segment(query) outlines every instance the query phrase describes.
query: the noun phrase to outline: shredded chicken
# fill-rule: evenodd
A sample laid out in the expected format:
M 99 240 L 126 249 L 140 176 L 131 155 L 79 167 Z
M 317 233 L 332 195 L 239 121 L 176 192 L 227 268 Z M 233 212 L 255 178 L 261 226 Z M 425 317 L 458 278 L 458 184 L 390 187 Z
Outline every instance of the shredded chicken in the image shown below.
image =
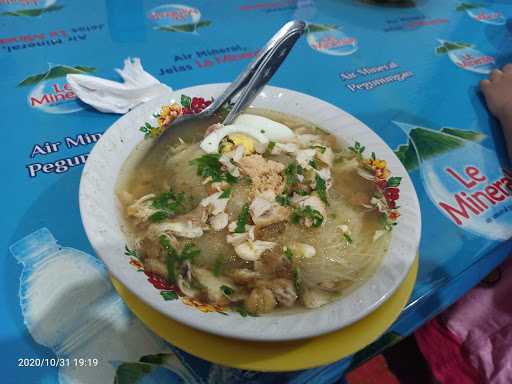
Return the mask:
M 281 278 L 273 280 L 270 284 L 270 288 L 272 291 L 279 304 L 285 307 L 289 307 L 293 306 L 296 301 L 298 297 L 295 287 L 292 281 L 285 279 Z
M 316 154 L 316 150 L 314 149 L 303 149 L 298 151 L 297 152 L 296 157 L 297 163 L 303 167 L 304 168 L 308 168 L 310 167 L 310 163 L 314 158 Z
M 156 195 L 151 193 L 143 196 L 130 205 L 126 209 L 126 213 L 128 217 L 133 219 L 133 221 L 137 226 L 142 224 L 148 221 L 149 217 L 157 211 L 152 207 L 152 201 Z
M 219 191 L 205 198 L 200 202 L 200 206 L 205 207 L 207 210 L 208 214 L 215 215 L 224 212 L 225 209 L 230 198 L 220 198 L 223 192 Z
M 286 208 L 278 204 L 275 200 L 275 193 L 271 190 L 267 190 L 255 197 L 251 203 L 250 207 L 249 207 L 252 220 L 258 227 L 266 226 L 283 221 L 288 220 L 289 214 L 289 210 Z
M 187 213 L 173 218 L 174 221 L 188 221 L 192 222 L 195 226 L 200 226 L 204 229 L 207 229 L 206 223 L 208 216 L 208 212 L 205 208 L 199 205 L 195 208 Z
M 322 147 L 326 149 L 317 149 L 316 157 L 321 161 L 327 165 L 327 166 L 332 167 L 334 159 L 334 154 L 331 148 L 329 147 Z
M 273 248 L 276 244 L 272 242 L 258 240 L 252 241 L 249 240 L 235 246 L 235 251 L 238 256 L 244 260 L 249 261 L 255 261 L 259 259 L 264 252 L 269 250 Z
M 245 232 L 242 233 L 247 233 L 248 235 L 249 240 L 254 240 L 254 227 L 256 226 L 252 225 L 246 224 L 244 230 L 245 228 Z M 234 231 L 236 230 L 237 226 L 237 222 L 235 221 L 228 223 L 228 231 L 233 234 L 235 235 Z
M 302 258 L 310 258 L 315 256 L 316 254 L 316 249 L 312 246 L 308 244 L 299 242 L 295 242 L 290 244 L 288 248 L 289 248 L 292 253 L 294 257 L 301 259 Z
M 164 235 L 169 241 L 171 245 L 177 249 L 179 248 L 179 243 L 172 231 L 171 231 L 167 225 L 167 222 L 161 222 L 159 223 L 154 223 L 149 226 L 146 232 L 145 240 L 149 241 L 153 241 L 157 243 L 156 246 L 159 248 L 161 248 L 159 241 L 160 236 Z M 147 248 L 147 245 L 143 248 Z
M 221 305 L 227 305 L 230 300 L 226 296 L 220 287 L 225 286 L 235 290 L 235 286 L 229 278 L 221 276 L 219 277 L 215 276 L 212 272 L 207 269 L 193 266 L 192 269 L 192 275 L 199 285 L 203 287 L 206 291 L 208 299 L 208 302 Z
M 236 284 L 245 285 L 251 285 L 255 283 L 257 279 L 259 279 L 261 276 L 258 272 L 243 268 L 235 270 L 231 273 L 231 277 Z
M 215 231 L 219 231 L 223 229 L 228 225 L 229 219 L 228 215 L 224 212 L 226 208 L 229 198 L 220 198 L 224 191 L 218 191 L 205 198 L 201 201 L 199 205 L 205 209 L 207 218 L 209 216 L 208 222 Z
M 226 169 L 231 175 L 235 177 L 239 177 L 240 175 L 240 171 L 238 167 L 232 162 L 232 158 L 227 155 L 228 154 L 222 154 L 224 155 L 220 156 L 219 161 Z
M 208 188 L 208 192 L 210 195 L 215 193 L 223 191 L 229 188 L 230 184 L 224 181 L 220 181 L 222 182 L 214 182 L 209 184 L 207 188 Z
M 219 161 L 223 166 L 232 176 L 236 177 L 240 177 L 240 170 L 236 164 L 240 160 L 242 159 L 245 153 L 245 147 L 242 145 L 238 145 L 231 151 L 225 153 L 220 156 Z
M 326 217 L 326 209 L 325 204 L 318 196 L 314 195 L 312 195 L 308 196 L 299 202 L 299 207 L 304 208 L 308 206 L 309 206 L 313 209 L 318 211 L 325 219 Z M 305 221 L 305 225 L 309 227 L 313 224 L 311 218 L 306 218 Z
M 228 154 L 229 158 L 230 156 L 234 162 L 237 162 L 241 160 L 245 153 L 245 147 L 242 145 L 237 145 L 234 150 L 229 153 Z
M 269 288 L 261 287 L 257 287 L 252 290 L 249 296 L 245 301 L 245 306 L 248 311 L 256 314 L 269 313 L 276 307 L 277 303 L 273 293 Z
M 183 276 L 179 275 L 177 278 L 177 284 L 179 288 L 186 296 L 194 298 L 198 296 L 201 292 L 197 289 L 192 287 L 190 283 L 190 281 L 186 280 Z
M 178 242 L 174 237 L 196 238 L 203 235 L 203 226 L 206 219 L 204 216 L 204 210 L 200 207 L 199 207 L 186 214 L 175 217 L 171 220 L 150 224 L 146 233 L 146 238 L 157 240 L 162 234 L 167 235 L 174 247 L 177 247 Z
M 300 206 L 298 205 L 309 197 L 308 195 L 303 196 L 296 193 L 293 193 L 292 197 L 290 199 L 291 204 L 295 206 Z
M 144 260 L 144 271 L 154 273 L 161 276 L 167 276 L 167 269 L 166 265 L 163 261 L 156 259 L 150 258 L 148 258 Z
M 315 173 L 323 179 L 326 183 L 326 189 L 329 190 L 332 186 L 332 177 L 330 168 L 329 168 L 326 167 L 319 170 L 315 170 Z M 315 183 L 315 187 L 316 189 L 316 185 Z
M 271 210 L 267 211 L 264 215 L 257 217 L 253 217 L 253 220 L 256 225 L 260 227 L 267 226 L 284 221 L 287 221 L 290 213 L 288 209 L 282 206 L 275 204 Z
M 215 231 L 219 231 L 225 228 L 228 224 L 229 219 L 228 215 L 224 212 L 222 212 L 212 217 L 208 220 L 211 226 Z
M 251 203 L 249 208 L 250 210 L 251 216 L 253 219 L 256 218 L 263 215 L 268 211 L 272 209 L 273 205 L 272 201 L 270 201 L 262 196 L 260 195 L 261 196 L 256 196 Z
M 274 249 L 270 251 L 263 254 L 259 260 L 255 261 L 254 266 L 254 270 L 264 275 L 282 277 L 286 278 L 291 276 L 292 272 L 292 265 L 288 259 L 284 256 L 281 249 Z
M 243 243 L 249 239 L 249 235 L 248 231 L 243 233 L 232 233 L 227 235 L 226 238 L 227 243 L 231 244 L 234 246 L 236 246 L 242 243 Z
M 203 230 L 201 226 L 197 226 L 190 220 L 188 221 L 184 221 L 166 222 L 162 223 L 162 228 L 165 232 L 169 232 L 173 234 L 178 237 L 191 238 L 197 238 L 203 236 Z
M 272 155 L 289 154 L 294 154 L 299 148 L 297 144 L 293 143 L 276 143 L 272 149 L 271 153 Z
M 296 140 L 301 147 L 309 147 L 317 143 L 322 139 L 319 135 L 309 134 L 303 134 L 301 135 L 296 136 Z
M 238 163 L 243 172 L 251 178 L 252 185 L 251 186 L 251 194 L 253 197 L 267 190 L 271 190 L 277 195 L 282 193 L 285 187 L 284 180 L 281 174 L 285 167 L 282 163 L 266 159 L 258 154 L 243 157 Z
M 310 309 L 319 307 L 330 302 L 331 300 L 331 295 L 327 292 L 318 289 L 304 288 L 302 295 L 302 300 L 305 306 Z

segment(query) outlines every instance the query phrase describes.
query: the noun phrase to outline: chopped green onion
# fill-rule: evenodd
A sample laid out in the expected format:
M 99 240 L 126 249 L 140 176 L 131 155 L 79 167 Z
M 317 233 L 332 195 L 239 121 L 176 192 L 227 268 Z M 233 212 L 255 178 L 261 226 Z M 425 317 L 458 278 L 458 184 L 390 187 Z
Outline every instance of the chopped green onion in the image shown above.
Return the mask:
M 229 296 L 234 293 L 234 291 L 231 287 L 224 285 L 223 284 L 220 288 L 225 295 Z
M 245 204 L 242 209 L 241 213 L 239 215 L 237 220 L 237 224 L 234 232 L 237 233 L 244 233 L 245 231 L 245 227 L 248 222 L 249 218 L 249 205 Z
M 325 180 L 317 174 L 316 173 L 315 180 L 316 186 L 316 190 L 320 199 L 328 205 L 329 205 L 327 198 L 327 189 Z
M 284 206 L 289 206 L 290 204 L 290 199 L 288 195 L 284 194 L 276 196 L 275 200 L 281 205 Z
M 213 269 L 212 269 L 214 276 L 218 277 L 219 276 L 220 276 L 221 269 L 224 262 L 224 257 L 223 255 L 219 255 L 215 260 L 213 265 Z
M 233 309 L 237 312 L 243 317 L 251 316 L 254 317 L 258 317 L 258 315 L 249 311 L 242 305 L 237 305 L 239 306 L 234 306 Z
M 238 179 L 226 171 L 222 170 L 222 165 L 219 160 L 220 158 L 220 154 L 207 154 L 202 156 L 191 161 L 191 165 L 192 164 L 197 166 L 197 174 L 205 178 L 211 177 L 212 182 L 228 181 L 228 183 L 233 184 L 238 182 Z
M 293 260 L 293 253 L 290 248 L 286 247 L 285 246 L 284 253 L 284 254 L 290 262 Z
M 295 224 L 299 224 L 302 218 L 310 218 L 312 221 L 312 227 L 320 227 L 323 222 L 324 218 L 321 213 L 317 210 L 314 209 L 309 205 L 303 208 L 297 208 L 292 212 L 291 221 Z
M 229 198 L 231 194 L 232 190 L 231 189 L 227 189 L 225 190 L 224 190 L 222 194 L 221 193 L 220 198 Z
M 302 282 L 300 270 L 297 266 L 293 270 L 293 276 L 294 284 L 297 294 L 299 294 L 302 290 Z
M 268 156 L 271 155 L 272 151 L 276 144 L 275 142 L 271 141 L 270 140 L 267 146 L 264 154 Z

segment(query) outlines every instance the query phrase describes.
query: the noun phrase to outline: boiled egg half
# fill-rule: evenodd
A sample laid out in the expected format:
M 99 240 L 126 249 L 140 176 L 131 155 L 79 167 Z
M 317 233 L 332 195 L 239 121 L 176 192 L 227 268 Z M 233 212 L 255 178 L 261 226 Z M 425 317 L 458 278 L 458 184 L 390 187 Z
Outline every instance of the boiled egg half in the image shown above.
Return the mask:
M 216 153 L 220 151 L 225 151 L 233 149 L 238 145 L 243 145 L 247 153 L 254 152 L 255 143 L 267 144 L 271 141 L 279 142 L 289 140 L 294 137 L 293 131 L 285 125 L 262 116 L 247 114 L 242 114 L 230 125 L 222 126 L 212 132 L 204 138 L 200 145 L 203 150 L 208 153 Z M 223 144 L 220 149 L 221 143 Z

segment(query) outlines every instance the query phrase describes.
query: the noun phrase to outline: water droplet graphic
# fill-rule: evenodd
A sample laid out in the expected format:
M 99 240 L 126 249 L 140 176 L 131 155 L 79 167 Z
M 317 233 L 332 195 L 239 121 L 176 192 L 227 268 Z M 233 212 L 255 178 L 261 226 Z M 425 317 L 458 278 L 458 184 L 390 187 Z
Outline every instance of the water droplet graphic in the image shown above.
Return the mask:
M 441 44 L 435 51 L 439 54 L 447 54 L 452 62 L 460 68 L 480 74 L 489 74 L 495 67 L 495 59 L 493 56 L 487 55 L 473 48 L 471 44 L 456 42 L 452 42 L 444 40 L 438 39 Z
M 488 24 L 498 26 L 505 25 L 506 21 L 505 17 L 502 13 L 488 8 L 482 7 L 475 7 L 477 8 L 466 9 L 466 13 L 472 18 L 477 21 Z
M 358 42 L 356 38 L 347 36 L 344 32 L 338 29 L 340 27 L 318 24 L 308 24 L 307 41 L 311 48 L 321 53 L 338 56 L 346 56 L 355 53 L 358 49 Z
M 80 103 L 64 77 L 60 78 L 50 79 L 38 83 L 32 90 L 27 97 L 27 101 L 30 107 L 35 108 L 46 113 L 59 114 L 73 113 L 84 109 L 85 108 L 84 104 Z
M 36 342 L 49 348 L 60 358 L 97 358 L 99 364 L 95 367 L 81 367 L 73 365 L 58 368 L 60 383 L 113 383 L 116 369 L 114 361 L 138 361 L 141 356 L 170 351 L 165 342 L 150 331 L 136 318 L 131 314 L 113 288 L 103 264 L 94 257 L 72 248 L 61 248 L 48 229 L 43 228 L 18 241 L 10 247 L 10 251 L 23 266 L 21 275 L 19 292 L 21 309 L 26 327 Z
M 409 139 L 417 154 L 421 178 L 424 188 L 434 205 L 452 222 L 465 230 L 477 235 L 494 240 L 508 240 L 512 235 L 512 188 L 510 188 L 512 177 L 502 171 L 499 160 L 494 152 L 477 143 L 439 131 L 395 121 L 394 123 L 402 129 Z M 429 137 L 433 132 L 437 136 L 435 145 Z M 441 141 L 446 151 L 442 153 L 438 152 Z M 422 135 L 417 134 L 417 129 L 423 131 Z

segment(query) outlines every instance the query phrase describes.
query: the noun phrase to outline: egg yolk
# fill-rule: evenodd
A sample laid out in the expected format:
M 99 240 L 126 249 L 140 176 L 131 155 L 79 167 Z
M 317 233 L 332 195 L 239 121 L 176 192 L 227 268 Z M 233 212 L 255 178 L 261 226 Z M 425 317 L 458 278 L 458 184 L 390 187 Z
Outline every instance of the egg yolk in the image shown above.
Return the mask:
M 220 148 L 220 152 L 223 153 L 229 152 L 239 145 L 243 145 L 246 154 L 253 153 L 255 152 L 255 146 L 256 140 L 249 136 L 241 133 L 234 133 L 227 136 L 221 141 Z

